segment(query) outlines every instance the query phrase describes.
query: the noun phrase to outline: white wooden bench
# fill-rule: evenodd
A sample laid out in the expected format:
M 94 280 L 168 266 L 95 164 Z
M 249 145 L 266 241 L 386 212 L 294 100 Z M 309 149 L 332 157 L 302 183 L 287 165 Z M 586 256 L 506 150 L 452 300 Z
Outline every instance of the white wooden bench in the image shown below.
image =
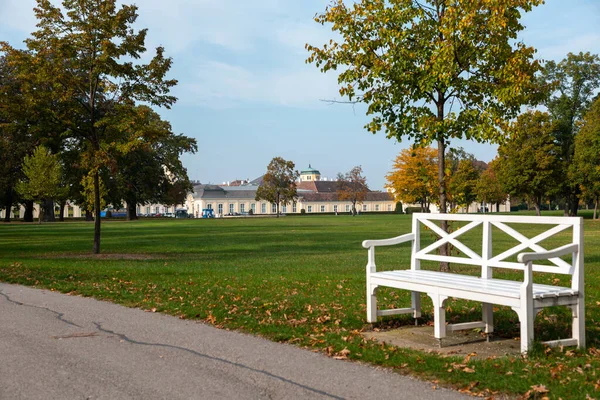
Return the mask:
M 420 293 L 425 293 L 432 299 L 434 310 L 434 336 L 441 342 L 447 331 L 482 328 L 489 334 L 493 332 L 493 304 L 509 306 L 517 313 L 520 321 L 521 351 L 527 353 L 533 339 L 533 324 L 536 314 L 545 307 L 560 305 L 570 307 L 572 311 L 572 338 L 551 341 L 545 343 L 551 346 L 564 345 L 576 345 L 581 348 L 585 347 L 584 274 L 583 243 L 583 220 L 579 217 L 544 217 L 499 215 L 433 214 L 414 213 L 412 221 L 412 233 L 388 239 L 363 241 L 363 247 L 368 249 L 367 280 L 367 322 L 376 322 L 378 316 L 412 313 L 415 319 L 421 316 Z M 377 272 L 375 261 L 375 248 L 379 246 L 389 246 L 412 241 L 410 264 L 397 269 Z M 482 321 L 446 325 L 445 300 L 450 297 L 482 302 Z M 376 294 L 378 287 L 388 287 L 412 291 L 412 303 L 410 308 L 378 310 Z M 422 260 L 435 261 L 447 261 L 454 264 L 481 266 L 481 277 L 447 272 L 421 270 Z M 565 287 L 533 283 L 533 272 L 540 272 L 571 275 L 571 287 Z M 499 230 L 515 239 L 518 244 L 502 252 L 494 251 L 492 233 Z M 481 225 L 481 255 L 459 240 L 462 235 Z M 515 269 L 524 271 L 523 282 L 492 278 L 493 268 Z M 548 251 L 538 243 L 568 229 L 572 234 L 566 239 L 568 243 Z M 450 233 L 444 232 L 439 226 L 440 220 L 457 221 L 463 226 Z M 543 228 L 543 232 L 530 238 L 519 232 L 516 227 L 530 227 L 534 225 Z M 441 256 L 436 254 L 438 248 L 448 242 L 460 255 Z M 434 236 L 422 232 L 421 226 L 427 227 L 436 237 L 433 243 L 421 249 L 422 240 Z M 559 257 L 571 256 L 570 264 Z M 517 254 L 517 262 L 509 260 Z M 539 260 L 549 260 L 544 264 L 539 264 Z

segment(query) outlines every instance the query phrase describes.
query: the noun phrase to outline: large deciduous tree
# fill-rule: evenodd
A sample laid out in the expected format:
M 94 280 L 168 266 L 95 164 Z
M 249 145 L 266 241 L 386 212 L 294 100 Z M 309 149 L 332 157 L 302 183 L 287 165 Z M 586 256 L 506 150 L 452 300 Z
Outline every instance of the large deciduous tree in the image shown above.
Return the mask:
M 362 0 L 346 5 L 343 0 L 332 0 L 324 12 L 315 18 L 318 23 L 330 24 L 341 40 L 337 42 L 333 40 L 321 47 L 306 44 L 310 55 L 306 61 L 316 63 L 323 72 L 339 69 L 340 94 L 353 102 L 368 104 L 367 114 L 373 117 L 366 127 L 372 133 L 383 130 L 389 138 L 401 139 L 406 136 L 421 145 L 437 143 L 438 155 L 439 203 L 441 212 L 446 212 L 445 150 L 449 140 L 453 138 L 465 138 L 480 141 L 498 141 L 502 136 L 500 126 L 505 120 L 516 115 L 521 105 L 529 101 L 531 92 L 535 91 L 534 75 L 540 65 L 533 59 L 534 49 L 516 40 L 518 32 L 524 28 L 519 22 L 522 11 L 529 11 L 543 0 L 499 0 L 477 1 L 433 0 Z M 448 255 L 448 246 L 441 246 L 441 255 Z M 442 228 L 447 231 L 447 221 L 442 221 Z M 448 264 L 442 264 L 440 269 L 448 269 Z
M 295 164 L 291 161 L 287 161 L 280 157 L 274 157 L 268 165 L 266 174 L 263 176 L 263 180 L 256 192 L 256 201 L 265 200 L 276 205 L 276 213 L 279 218 L 279 213 L 280 205 L 285 205 L 294 201 L 297 197 L 297 187 L 296 183 L 299 176 L 298 172 L 295 168 Z
M 590 110 L 586 113 L 580 130 L 575 140 L 575 149 L 573 167 L 576 183 L 580 185 L 582 193 L 583 199 L 590 199 L 594 201 L 594 211 L 593 218 L 597 219 L 597 211 L 600 198 L 600 97 L 598 97 L 591 106 Z
M 555 193 L 558 179 L 561 171 L 557 169 L 560 149 L 554 142 L 553 130 L 555 126 L 549 114 L 538 111 L 529 111 L 519 116 L 509 129 L 510 139 L 498 147 L 498 167 L 496 171 L 499 180 L 507 192 L 514 196 L 522 196 L 535 205 L 536 214 L 540 216 L 540 206 L 543 200 Z
M 44 200 L 53 199 L 60 196 L 66 191 L 61 185 L 63 174 L 63 169 L 56 155 L 51 154 L 49 150 L 43 146 L 38 146 L 34 151 L 32 156 L 26 156 L 23 163 L 23 171 L 25 179 L 17 184 L 16 188 L 19 193 L 24 199 L 36 201 L 41 206 L 38 214 L 38 222 L 41 223 L 41 218 L 42 212 L 41 207 Z
M 396 199 L 405 203 L 413 204 L 417 203 L 420 204 L 422 212 L 430 212 L 429 207 L 438 192 L 437 169 L 437 150 L 430 147 L 415 147 L 402 150 L 396 158 L 391 172 L 386 175 L 387 182 L 386 186 L 392 190 Z
M 337 196 L 339 201 L 348 200 L 352 203 L 352 216 L 356 215 L 356 205 L 357 203 L 361 204 L 365 200 L 369 190 L 366 181 L 366 177 L 362 176 L 362 166 L 354 166 L 351 170 L 344 174 L 338 173 L 337 177 L 336 190 Z
M 151 203 L 174 205 L 183 203 L 187 195 L 192 189 L 187 172 L 180 159 L 180 155 L 185 152 L 195 153 L 197 149 L 196 140 L 180 134 L 174 134 L 170 124 L 162 119 L 159 115 L 147 106 L 138 106 L 134 111 L 139 117 L 135 128 L 143 131 L 144 143 L 135 149 L 117 157 L 116 169 L 112 175 L 115 182 L 114 193 L 110 197 L 117 204 L 123 201 L 127 204 L 127 216 L 129 220 L 137 219 L 137 205 Z
M 39 27 L 26 42 L 28 51 L 21 53 L 23 62 L 31 65 L 27 81 L 31 81 L 31 94 L 44 83 L 50 83 L 53 91 L 45 93 L 57 104 L 55 117 L 66 125 L 62 137 L 81 154 L 81 164 L 88 172 L 93 192 L 95 222 L 93 252 L 100 253 L 100 222 L 101 186 L 100 177 L 104 169 L 115 164 L 116 154 L 124 154 L 134 149 L 141 142 L 140 137 L 132 135 L 126 119 L 135 119 L 127 111 L 138 100 L 154 106 L 170 107 L 176 99 L 168 93 L 177 81 L 166 79 L 172 60 L 164 57 L 163 47 L 156 48 L 156 54 L 147 64 L 135 63 L 146 50 L 144 43 L 147 31 L 133 29 L 137 16 L 137 6 L 123 5 L 117 9 L 117 0 L 63 0 L 62 9 L 54 5 L 48 0 L 37 0 L 35 11 Z
M 570 171 L 571 175 L 576 172 L 573 168 L 573 160 L 575 152 L 575 138 L 578 132 L 578 126 L 589 106 L 596 90 L 600 85 L 600 58 L 596 55 L 581 52 L 577 54 L 569 53 L 566 58 L 558 63 L 550 60 L 545 66 L 542 77 L 552 89 L 546 103 L 548 110 L 557 123 L 555 131 L 555 138 L 561 149 L 560 160 L 563 171 Z M 579 189 L 574 179 L 563 179 L 559 185 L 560 195 L 565 201 L 565 215 L 576 215 L 578 207 L 578 196 Z

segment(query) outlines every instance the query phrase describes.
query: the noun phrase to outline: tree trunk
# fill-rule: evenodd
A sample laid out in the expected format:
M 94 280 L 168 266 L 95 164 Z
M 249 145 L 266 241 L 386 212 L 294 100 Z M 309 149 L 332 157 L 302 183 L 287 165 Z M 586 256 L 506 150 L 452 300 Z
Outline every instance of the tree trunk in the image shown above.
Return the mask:
M 597 219 L 597 215 L 598 201 L 598 197 L 595 198 L 594 207 L 593 220 Z
M 14 188 L 10 187 L 7 192 L 7 197 L 6 210 L 4 218 L 4 222 L 8 222 L 7 223 L 11 222 L 11 213 L 13 201 L 13 189 Z
M 535 200 L 534 202 L 534 206 L 536 213 L 537 216 L 541 216 L 540 207 L 540 202 L 539 200 Z
M 577 216 L 579 203 L 578 199 L 577 194 L 573 193 L 571 195 L 571 199 L 570 204 L 571 202 L 571 207 L 569 211 L 569 215 L 572 216 Z
M 60 222 L 64 222 L 64 213 L 66 205 L 66 200 L 59 202 L 60 207 L 60 211 L 59 220 Z
M 445 182 L 445 143 L 443 137 L 438 137 L 438 173 L 439 193 L 440 213 L 447 213 L 446 200 L 447 200 Z M 446 256 L 449 254 L 448 244 L 446 243 L 439 247 L 440 256 Z M 450 271 L 450 266 L 448 262 L 440 262 L 440 271 Z M 443 231 L 448 232 L 448 220 L 441 220 L 440 226 Z M 443 119 L 443 104 L 438 106 L 438 119 L 444 120 Z
M 100 254 L 100 235 L 101 231 L 100 204 L 100 181 L 99 174 L 96 170 L 93 177 L 94 181 L 94 214 L 95 220 L 94 229 L 94 233 L 93 254 Z
M 56 220 L 54 213 L 54 201 L 50 199 L 46 199 L 48 200 L 43 200 L 41 206 L 43 206 L 44 210 L 44 221 L 47 222 L 55 222 Z
M 137 203 L 134 196 L 131 197 L 133 198 L 128 199 L 127 202 L 127 220 L 136 220 L 138 219 L 137 212 Z
M 92 212 L 90 210 L 86 209 L 85 212 L 85 220 L 88 221 L 92 221 L 94 220 Z
M 34 210 L 34 204 L 33 200 L 26 200 L 25 203 L 24 222 L 33 222 L 34 220 L 33 216 Z

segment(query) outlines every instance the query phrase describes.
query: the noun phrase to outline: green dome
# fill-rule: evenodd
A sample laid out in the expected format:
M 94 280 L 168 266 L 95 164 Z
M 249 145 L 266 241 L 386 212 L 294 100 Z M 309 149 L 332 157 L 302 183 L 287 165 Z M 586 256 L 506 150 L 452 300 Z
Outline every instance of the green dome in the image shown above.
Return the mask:
M 302 169 L 301 174 L 316 174 L 320 175 L 320 172 L 317 170 L 311 167 L 310 163 L 308 169 L 303 170 Z

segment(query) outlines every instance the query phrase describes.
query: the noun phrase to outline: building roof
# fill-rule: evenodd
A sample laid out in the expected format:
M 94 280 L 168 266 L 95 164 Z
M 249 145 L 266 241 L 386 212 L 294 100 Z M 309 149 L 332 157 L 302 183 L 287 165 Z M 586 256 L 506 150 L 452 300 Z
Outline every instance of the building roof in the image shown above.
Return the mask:
M 306 202 L 321 202 L 344 201 L 349 201 L 347 200 L 339 200 L 336 192 L 327 192 L 323 193 L 309 192 L 302 192 L 297 195 Z M 389 193 L 385 192 L 367 192 L 365 200 L 368 201 L 392 201 L 394 200 L 393 196 Z
M 308 167 L 308 168 L 301 171 L 301 174 L 316 174 L 320 175 L 320 172 L 317 170 L 311 167 L 310 163 Z

